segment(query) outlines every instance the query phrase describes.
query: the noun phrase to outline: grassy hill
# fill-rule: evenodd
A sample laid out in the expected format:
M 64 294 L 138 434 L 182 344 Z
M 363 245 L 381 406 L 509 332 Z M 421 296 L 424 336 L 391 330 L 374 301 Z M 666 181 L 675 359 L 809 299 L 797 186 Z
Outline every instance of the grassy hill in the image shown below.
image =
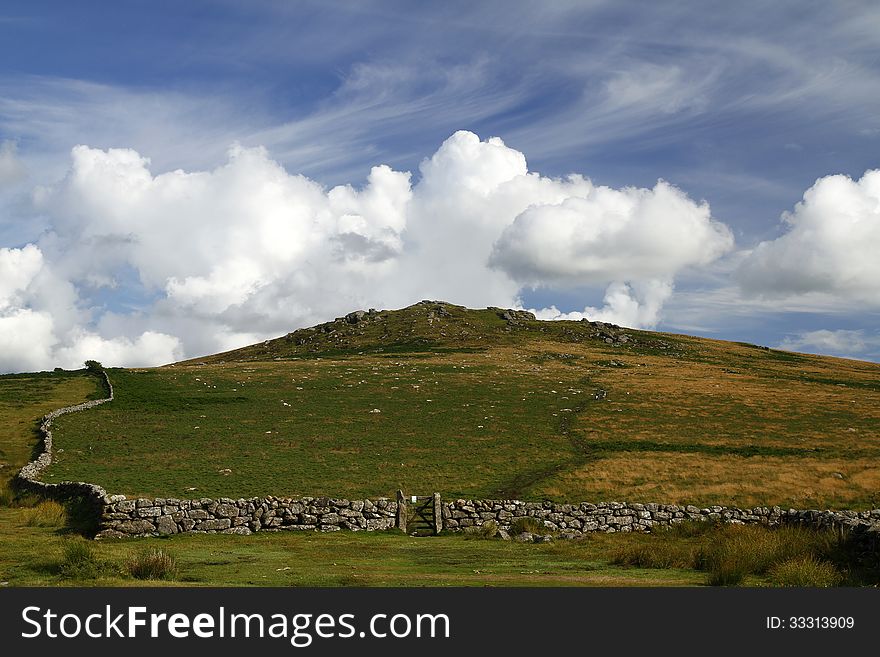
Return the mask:
M 416 494 L 570 500 L 612 500 L 854 508 L 880 506 L 880 364 L 780 352 L 752 345 L 633 330 L 591 322 L 540 322 L 526 313 L 499 309 L 471 310 L 446 303 L 426 301 L 401 310 L 360 312 L 250 347 L 160 368 L 111 370 L 117 400 L 88 412 L 64 416 L 55 421 L 56 462 L 45 475 L 47 480 L 79 479 L 95 482 L 114 492 L 175 497 L 278 495 L 389 496 L 398 488 Z

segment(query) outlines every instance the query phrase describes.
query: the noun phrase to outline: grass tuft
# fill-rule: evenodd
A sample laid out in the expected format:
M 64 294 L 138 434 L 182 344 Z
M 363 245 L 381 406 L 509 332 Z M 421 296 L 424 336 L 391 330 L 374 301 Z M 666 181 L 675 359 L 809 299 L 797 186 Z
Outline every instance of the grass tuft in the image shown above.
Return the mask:
M 35 494 L 20 489 L 16 489 L 12 481 L 7 481 L 0 485 L 0 507 L 17 508 L 26 508 L 35 506 L 43 499 Z
M 656 529 L 651 535 L 633 536 L 611 551 L 610 562 L 619 565 L 660 569 L 678 568 L 705 571 L 707 584 L 714 586 L 734 586 L 744 584 L 748 578 L 764 578 L 769 584 L 785 586 L 834 586 L 844 582 L 844 573 L 851 572 L 852 556 L 847 553 L 846 536 L 832 529 L 820 530 L 794 525 L 773 528 L 759 525 L 740 525 L 705 522 L 684 522 L 665 529 Z
M 689 521 L 680 522 L 667 526 L 656 526 L 652 529 L 652 533 L 657 534 L 664 535 L 670 538 L 697 538 L 706 536 L 722 527 L 721 523 L 710 520 L 687 520 Z
M 25 510 L 23 514 L 23 525 L 30 527 L 52 527 L 59 528 L 65 525 L 66 519 L 66 515 L 64 507 L 58 502 L 51 500 L 44 500 L 32 507 Z
M 549 533 L 548 529 L 541 520 L 530 516 L 516 518 L 511 524 L 510 531 L 511 535 L 517 535 L 522 533 L 543 534 Z
M 177 576 L 178 570 L 176 559 L 172 554 L 161 548 L 153 548 L 142 550 L 130 556 L 125 563 L 125 569 L 133 578 L 144 580 L 164 580 L 173 579 Z
M 653 542 L 650 537 L 646 542 L 642 542 L 622 545 L 612 552 L 610 562 L 615 564 L 635 567 L 664 569 L 671 568 L 692 568 L 695 561 L 695 548 L 680 541 Z
M 102 560 L 96 555 L 92 546 L 84 540 L 76 539 L 68 541 L 64 546 L 62 558 L 59 564 L 59 571 L 62 576 L 69 579 L 80 580 L 96 579 L 104 575 L 112 574 L 116 570 L 111 563 Z
M 790 559 L 773 566 L 769 572 L 769 579 L 775 586 L 825 588 L 839 585 L 843 580 L 843 576 L 833 564 L 827 561 L 820 560 L 811 555 L 807 555 Z
M 497 536 L 499 528 L 497 522 L 491 519 L 484 521 L 480 527 L 479 536 L 483 538 L 493 538 Z
M 15 492 L 7 481 L 4 485 L 0 486 L 0 507 L 12 507 L 17 505 L 17 497 Z

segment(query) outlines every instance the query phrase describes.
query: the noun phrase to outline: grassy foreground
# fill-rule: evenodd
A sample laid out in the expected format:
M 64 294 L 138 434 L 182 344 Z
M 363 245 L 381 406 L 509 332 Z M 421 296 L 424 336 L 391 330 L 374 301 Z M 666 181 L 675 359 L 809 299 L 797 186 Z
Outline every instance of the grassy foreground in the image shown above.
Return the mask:
M 397 533 L 260 533 L 247 537 L 216 535 L 181 535 L 168 540 L 154 539 L 90 542 L 43 528 L 23 529 L 14 519 L 0 535 L 0 577 L 11 586 L 80 585 L 117 586 L 153 585 L 270 586 L 628 586 L 698 585 L 705 581 L 704 574 L 685 568 L 661 570 L 610 564 L 608 544 L 530 544 L 468 539 L 452 535 L 420 540 Z M 128 569 L 128 563 L 150 548 L 160 549 L 174 557 L 174 573 L 166 579 L 149 580 L 137 579 Z M 70 550 L 80 544 L 85 550 Z

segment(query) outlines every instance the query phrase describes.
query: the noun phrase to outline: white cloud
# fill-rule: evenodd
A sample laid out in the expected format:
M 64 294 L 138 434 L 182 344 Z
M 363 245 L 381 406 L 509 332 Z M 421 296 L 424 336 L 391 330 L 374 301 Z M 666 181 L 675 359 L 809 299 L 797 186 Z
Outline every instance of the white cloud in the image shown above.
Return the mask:
M 33 310 L 19 308 L 9 312 L 0 313 L 0 372 L 28 371 L 45 369 L 53 362 L 51 350 L 55 340 L 52 330 L 52 317 L 47 313 L 34 312 Z
M 705 98 L 699 93 L 692 80 L 688 80 L 679 66 L 662 66 L 651 63 L 640 63 L 639 65 L 619 71 L 606 82 L 605 88 L 609 110 L 618 111 L 635 107 L 651 108 L 655 112 L 670 114 L 689 108 L 702 109 L 706 102 Z
M 420 166 L 426 191 L 445 192 L 455 190 L 459 193 L 472 194 L 485 197 L 495 192 L 500 185 L 527 174 L 527 163 L 523 154 L 506 146 L 500 138 L 494 137 L 482 142 L 477 135 L 466 131 L 459 131 L 449 138 L 432 157 Z
M 36 210 L 50 219 L 50 229 L 34 246 L 0 251 L 0 271 L 7 272 L 0 284 L 0 306 L 5 322 L 21 337 L 33 325 L 34 346 L 13 357 L 16 346 L 9 341 L 1 363 L 4 368 L 73 366 L 90 357 L 111 365 L 155 364 L 236 347 L 337 316 L 358 307 L 399 307 L 424 298 L 446 299 L 469 306 L 516 305 L 522 286 L 564 283 L 608 285 L 604 307 L 583 310 L 592 318 L 633 326 L 653 326 L 681 268 L 709 263 L 731 245 L 730 231 L 710 218 L 708 205 L 694 203 L 681 191 L 661 181 L 652 190 L 597 187 L 579 175 L 554 180 L 529 171 L 524 155 L 495 137 L 482 142 L 473 132 L 454 133 L 422 164 L 416 185 L 407 173 L 376 165 L 361 188 L 343 185 L 328 190 L 304 176 L 290 174 L 261 148 L 232 147 L 224 164 L 210 171 L 151 173 L 149 159 L 130 149 L 73 148 L 69 172 L 60 182 L 34 192 Z
M 9 140 L 0 142 L 0 190 L 13 185 L 24 179 L 27 175 L 26 168 L 17 155 L 17 148 L 15 143 Z
M 158 364 L 179 359 L 183 354 L 179 340 L 172 336 L 148 331 L 132 339 L 121 337 L 107 339 L 80 326 L 88 314 L 77 307 L 78 298 L 72 284 L 55 276 L 38 246 L 31 244 L 21 249 L 0 248 L 0 371 L 22 371 L 46 369 L 57 366 L 79 368 L 86 359 L 98 359 L 108 366 Z
M 859 356 L 870 356 L 872 351 L 880 350 L 880 334 L 870 335 L 863 330 L 831 330 L 823 329 L 814 331 L 802 332 L 792 336 L 787 336 L 777 347 L 781 349 L 853 358 Z
M 549 308 L 532 310 L 538 319 L 551 320 L 573 320 L 578 321 L 582 319 L 605 322 L 630 327 L 653 327 L 658 323 L 663 305 L 673 294 L 673 286 L 670 282 L 658 280 L 630 284 L 619 282 L 612 282 L 606 290 L 602 308 L 586 307 L 583 312 L 560 312 L 554 305 Z
M 59 366 L 70 369 L 80 368 L 86 359 L 97 359 L 107 366 L 127 366 L 156 365 L 175 361 L 183 356 L 180 341 L 172 336 L 148 331 L 133 339 L 122 337 L 106 339 L 92 332 L 79 328 L 59 338 L 55 321 L 50 312 L 19 308 L 8 312 L 0 313 L 0 372 L 44 370 Z
M 633 327 L 655 326 L 659 319 L 661 306 L 672 295 L 672 281 L 677 273 L 687 267 L 708 265 L 733 247 L 733 237 L 725 225 L 713 220 L 707 202 L 697 204 L 676 187 L 660 180 L 653 189 L 595 187 L 587 179 L 572 180 L 572 194 L 559 203 L 533 204 L 504 229 L 493 248 L 491 263 L 525 286 L 608 284 L 603 309 L 589 308 L 578 314 Z
M 733 237 L 726 226 L 711 219 L 708 203 L 697 204 L 675 187 L 661 181 L 652 189 L 593 187 L 589 181 L 583 181 L 583 188 L 578 195 L 567 198 L 562 203 L 531 206 L 503 231 L 492 254 L 492 263 L 508 272 L 521 283 L 534 285 L 549 282 L 596 283 L 622 279 L 649 279 L 670 277 L 686 266 L 708 264 L 733 247 Z
M 760 243 L 742 263 L 736 276 L 745 293 L 765 297 L 796 298 L 811 294 L 828 295 L 856 304 L 880 305 L 880 177 L 880 170 L 868 170 L 859 181 L 843 175 L 832 175 L 821 178 L 807 190 L 792 212 L 784 214 L 782 220 L 788 231 L 777 239 Z
M 283 283 L 286 276 L 302 271 L 347 265 L 361 270 L 362 259 L 378 264 L 399 251 L 404 208 L 409 198 L 408 174 L 394 172 L 386 167 L 373 168 L 365 188 L 358 192 L 349 187 L 338 187 L 327 193 L 316 183 L 301 176 L 290 175 L 261 149 L 231 148 L 227 164 L 209 172 L 187 173 L 179 170 L 152 177 L 148 160 L 130 150 L 114 149 L 102 151 L 81 146 L 74 149 L 71 172 L 59 186 L 42 194 L 39 205 L 55 217 L 55 237 L 45 241 L 62 269 L 73 281 L 111 280 L 122 263 L 135 267 L 144 286 L 163 291 L 171 302 L 199 315 L 213 316 L 253 298 L 269 285 Z M 80 245 L 75 251 L 65 249 L 72 239 Z M 286 282 L 293 285 L 314 285 L 312 281 Z
M 43 263 L 42 254 L 36 246 L 28 245 L 21 249 L 0 248 L 0 311 L 17 304 L 19 296 L 31 283 L 42 267 Z
M 79 367 L 85 360 L 99 358 L 104 366 L 118 366 L 123 365 L 132 367 L 147 366 L 169 363 L 180 359 L 183 355 L 180 342 L 177 338 L 157 332 L 147 331 L 134 339 L 123 337 L 105 339 L 94 333 L 84 331 L 74 335 L 70 345 L 58 349 L 54 356 L 60 362 L 68 364 L 68 367 Z

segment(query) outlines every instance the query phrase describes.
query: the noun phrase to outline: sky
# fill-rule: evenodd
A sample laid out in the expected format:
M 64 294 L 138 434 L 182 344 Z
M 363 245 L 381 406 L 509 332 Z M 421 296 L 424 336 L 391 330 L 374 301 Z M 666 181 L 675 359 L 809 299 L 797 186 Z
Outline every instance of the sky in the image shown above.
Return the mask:
M 5 2 L 0 6 L 0 373 L 78 367 L 88 358 L 113 366 L 157 365 L 258 342 L 362 308 L 398 308 L 429 298 L 475 307 L 529 308 L 541 319 L 586 319 L 880 362 L 880 6 L 870 2 L 440 2 L 235 2 L 227 1 Z

